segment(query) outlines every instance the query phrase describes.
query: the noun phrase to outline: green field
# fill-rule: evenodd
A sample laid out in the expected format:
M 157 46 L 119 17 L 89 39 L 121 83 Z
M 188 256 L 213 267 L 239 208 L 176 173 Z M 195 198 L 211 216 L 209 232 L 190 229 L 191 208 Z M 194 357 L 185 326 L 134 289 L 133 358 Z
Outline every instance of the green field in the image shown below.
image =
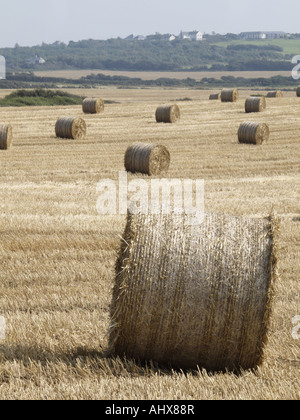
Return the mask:
M 213 43 L 220 47 L 226 47 L 232 45 L 249 45 L 262 46 L 267 45 L 278 46 L 282 48 L 284 54 L 293 55 L 300 55 L 300 39 L 289 39 L 284 38 L 280 39 L 257 40 L 236 40 L 220 42 Z

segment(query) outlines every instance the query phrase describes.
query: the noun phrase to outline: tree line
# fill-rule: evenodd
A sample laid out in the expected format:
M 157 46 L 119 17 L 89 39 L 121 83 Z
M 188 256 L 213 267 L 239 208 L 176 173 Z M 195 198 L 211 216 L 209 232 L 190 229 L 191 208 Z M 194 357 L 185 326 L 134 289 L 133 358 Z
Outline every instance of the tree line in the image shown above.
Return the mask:
M 139 71 L 199 71 L 272 70 L 291 70 L 291 55 L 286 55 L 281 47 L 269 44 L 255 45 L 249 44 L 224 46 L 212 43 L 211 41 L 195 42 L 177 39 L 171 42 L 167 40 L 150 37 L 142 41 L 121 39 L 121 38 L 106 40 L 87 40 L 76 42 L 71 41 L 67 44 L 58 42 L 30 47 L 22 47 L 17 45 L 13 48 L 0 48 L 0 54 L 6 58 L 7 70 L 11 72 L 28 70 L 77 69 L 93 69 Z M 30 64 L 30 59 L 36 56 L 41 57 L 46 60 L 46 64 Z
M 95 88 L 103 86 L 116 86 L 120 88 L 139 88 L 162 87 L 181 87 L 197 89 L 204 89 L 230 87 L 253 88 L 269 89 L 278 88 L 293 89 L 297 87 L 299 82 L 291 77 L 275 76 L 268 78 L 257 77 L 251 78 L 228 76 L 223 76 L 219 79 L 211 77 L 205 77 L 198 81 L 192 78 L 179 79 L 171 78 L 160 78 L 153 80 L 144 80 L 140 78 L 135 78 L 123 76 L 112 76 L 101 74 L 92 74 L 75 80 L 66 78 L 40 77 L 31 72 L 26 73 L 18 73 L 14 74 L 8 73 L 6 80 L 0 80 L 0 89 L 12 89 L 39 88 L 56 89 L 61 87 L 68 88 L 72 87 L 83 88 Z

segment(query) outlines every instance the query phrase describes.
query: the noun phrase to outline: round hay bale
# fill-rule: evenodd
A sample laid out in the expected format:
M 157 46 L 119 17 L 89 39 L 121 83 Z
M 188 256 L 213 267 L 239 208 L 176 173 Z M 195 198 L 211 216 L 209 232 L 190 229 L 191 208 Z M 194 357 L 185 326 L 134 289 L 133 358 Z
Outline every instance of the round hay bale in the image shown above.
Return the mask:
M 221 94 L 219 93 L 214 93 L 213 95 L 212 93 L 209 97 L 209 100 L 219 100 L 221 96 Z
M 125 153 L 125 157 L 124 162 L 126 171 L 134 173 L 138 172 L 150 175 L 157 175 L 168 170 L 170 163 L 170 154 L 168 150 L 165 146 L 160 145 L 156 145 L 145 143 L 135 143 L 128 147 Z
M 12 133 L 12 126 L 8 124 L 9 125 L 0 125 L 0 150 L 7 150 L 10 148 L 12 141 L 13 138 Z
M 110 354 L 135 358 L 139 360 L 150 360 L 180 368 L 193 368 L 202 367 L 210 370 L 241 369 L 255 368 L 263 362 L 263 352 L 266 341 L 276 274 L 276 231 L 278 227 L 274 215 L 267 219 L 247 219 L 223 215 L 205 214 L 204 221 L 195 227 L 187 223 L 187 216 L 171 215 L 139 215 L 129 215 L 116 268 L 116 274 L 111 305 L 111 315 L 109 345 Z
M 279 90 L 275 91 L 269 91 L 266 96 L 268 97 L 266 98 L 272 98 L 283 97 L 283 92 Z
M 180 109 L 177 104 L 172 104 L 174 105 L 169 105 L 161 106 L 156 109 L 155 118 L 156 116 L 156 122 L 161 123 L 161 122 L 168 123 L 175 123 L 180 120 Z
M 238 132 L 238 139 L 240 143 L 255 144 L 261 144 L 265 141 L 268 141 L 270 132 L 269 127 L 268 125 L 264 123 L 250 122 L 245 122 L 240 125 Z
M 248 97 L 245 102 L 245 112 L 248 113 L 257 112 L 261 112 L 266 109 L 266 101 L 265 97 Z
M 224 102 L 235 102 L 238 100 L 239 96 L 239 92 L 237 88 L 233 88 L 235 89 L 222 89 L 221 94 L 221 101 Z
M 62 117 L 57 120 L 55 127 L 56 136 L 61 138 L 74 139 L 81 139 L 85 137 L 86 133 L 86 124 L 84 120 L 80 118 L 68 117 Z
M 299 97 L 300 97 L 300 86 L 298 86 L 296 90 L 296 96 Z
M 104 111 L 104 103 L 102 99 L 90 98 L 85 98 L 83 101 L 82 106 L 83 112 L 87 114 L 93 114 L 100 113 Z

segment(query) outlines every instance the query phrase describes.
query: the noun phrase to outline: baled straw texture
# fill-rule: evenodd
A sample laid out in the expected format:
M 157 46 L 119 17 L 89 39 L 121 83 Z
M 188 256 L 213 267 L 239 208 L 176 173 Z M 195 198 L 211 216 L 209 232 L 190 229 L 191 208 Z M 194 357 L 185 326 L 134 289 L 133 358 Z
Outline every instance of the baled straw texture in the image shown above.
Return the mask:
M 245 122 L 240 125 L 238 132 L 238 139 L 240 143 L 254 144 L 259 145 L 263 143 L 264 141 L 268 141 L 270 132 L 269 127 L 268 125 L 264 123 L 250 122 Z
M 238 100 L 239 96 L 239 92 L 237 88 L 233 88 L 235 89 L 222 89 L 221 94 L 221 101 L 224 102 L 235 102 Z
M 10 148 L 12 141 L 13 136 L 12 135 L 12 126 L 8 124 L 9 125 L 0 125 L 0 150 L 7 150 Z
M 283 97 L 283 92 L 279 90 L 275 91 L 269 91 L 266 96 L 268 97 L 266 98 L 272 98 Z
M 209 100 L 219 100 L 221 96 L 221 94 L 219 93 L 214 93 L 213 95 L 212 93 L 209 97 Z
M 156 122 L 161 123 L 161 122 L 168 123 L 175 123 L 179 121 L 180 119 L 180 109 L 177 104 L 175 104 L 171 105 L 161 106 L 156 109 L 155 118 L 156 116 Z
M 275 236 L 277 225 L 273 216 L 268 219 L 246 219 L 223 215 L 205 214 L 204 222 L 196 226 L 187 225 L 186 216 L 172 215 L 138 215 L 129 215 L 119 258 L 116 265 L 116 275 L 111 306 L 111 318 L 109 344 L 109 353 L 141 360 L 150 360 L 180 368 L 190 368 L 203 367 L 210 370 L 239 369 L 250 369 L 262 364 L 274 291 L 273 286 L 277 273 L 276 267 Z
M 126 170 L 133 173 L 138 172 L 150 175 L 157 175 L 168 170 L 170 163 L 170 154 L 168 150 L 165 146 L 161 145 L 156 145 L 145 143 L 135 143 L 128 147 L 125 153 L 125 157 L 124 162 Z
M 68 117 L 62 117 L 57 120 L 55 128 L 56 136 L 61 138 L 74 139 L 81 139 L 85 137 L 86 133 L 86 124 L 84 120 L 80 118 Z
M 261 112 L 266 109 L 266 101 L 265 97 L 248 97 L 245 102 L 245 112 L 248 113 L 257 112 Z
M 300 97 L 300 86 L 298 86 L 296 90 L 296 96 L 299 97 Z
M 104 111 L 104 103 L 102 99 L 90 98 L 85 98 L 83 101 L 82 106 L 83 112 L 87 114 L 93 114 L 100 113 Z

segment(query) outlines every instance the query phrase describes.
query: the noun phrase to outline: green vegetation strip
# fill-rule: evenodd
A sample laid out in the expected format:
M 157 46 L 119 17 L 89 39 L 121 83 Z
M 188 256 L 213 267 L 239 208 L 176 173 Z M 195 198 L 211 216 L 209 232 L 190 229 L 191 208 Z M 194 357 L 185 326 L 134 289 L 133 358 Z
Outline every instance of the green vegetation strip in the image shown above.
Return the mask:
M 0 107 L 19 106 L 46 106 L 69 105 L 81 105 L 83 98 L 77 95 L 73 95 L 63 91 L 55 90 L 36 89 L 34 90 L 18 90 L 8 95 L 4 98 L 0 100 Z

